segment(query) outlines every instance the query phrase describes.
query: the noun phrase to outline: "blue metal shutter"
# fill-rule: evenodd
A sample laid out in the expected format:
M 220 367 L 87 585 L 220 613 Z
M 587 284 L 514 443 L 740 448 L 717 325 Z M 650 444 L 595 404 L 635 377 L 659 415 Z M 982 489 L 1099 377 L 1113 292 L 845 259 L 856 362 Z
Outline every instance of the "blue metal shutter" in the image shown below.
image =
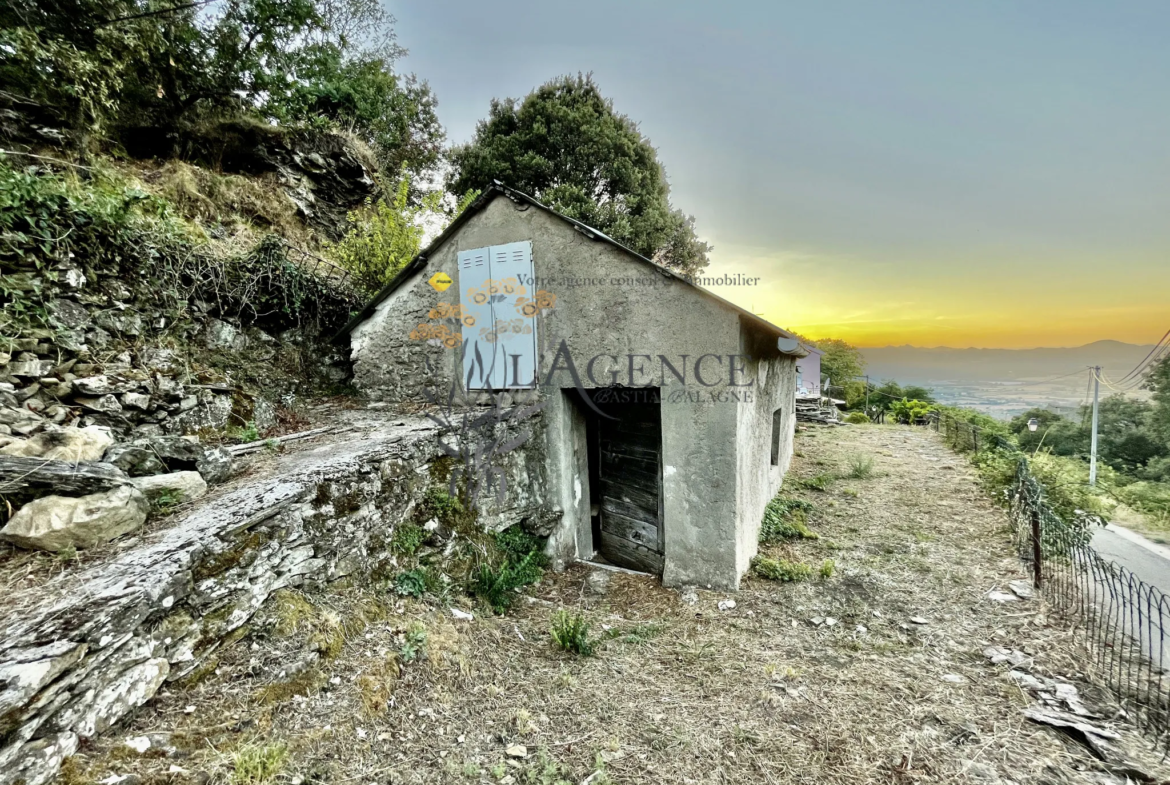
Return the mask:
M 493 366 L 498 353 L 494 340 L 493 311 L 490 292 L 491 271 L 489 261 L 489 247 L 459 252 L 457 257 L 459 298 L 464 318 L 461 328 L 463 359 L 463 381 L 469 390 L 489 389 L 496 370 Z
M 498 358 L 492 379 L 494 388 L 534 388 L 536 384 L 537 343 L 535 314 L 525 315 L 522 309 L 524 302 L 535 300 L 536 288 L 533 267 L 531 242 L 524 241 L 490 247 L 490 267 L 496 293 L 493 297 L 494 321 L 497 337 Z

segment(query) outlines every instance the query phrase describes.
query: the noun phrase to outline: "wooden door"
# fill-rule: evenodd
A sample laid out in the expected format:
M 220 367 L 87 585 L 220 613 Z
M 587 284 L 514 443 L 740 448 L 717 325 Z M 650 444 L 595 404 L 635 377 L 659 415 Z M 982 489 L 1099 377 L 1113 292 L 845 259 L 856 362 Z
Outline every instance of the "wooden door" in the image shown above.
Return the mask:
M 653 401 L 602 403 L 599 408 L 616 419 L 597 418 L 600 487 L 600 540 L 596 548 L 604 558 L 615 565 L 655 574 L 662 573 L 664 547 L 661 498 L 662 448 L 660 409 L 656 394 Z M 639 390 L 644 395 L 657 390 Z

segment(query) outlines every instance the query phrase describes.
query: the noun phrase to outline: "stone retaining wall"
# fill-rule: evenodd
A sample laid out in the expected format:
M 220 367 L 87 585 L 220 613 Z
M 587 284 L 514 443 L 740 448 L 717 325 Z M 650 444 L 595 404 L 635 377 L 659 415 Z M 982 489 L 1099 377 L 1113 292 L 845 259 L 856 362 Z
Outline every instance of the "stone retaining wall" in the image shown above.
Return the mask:
M 286 587 L 320 585 L 349 575 L 358 579 L 394 562 L 387 548 L 396 524 L 409 519 L 432 480 L 431 464 L 439 455 L 435 426 L 420 418 L 395 418 L 326 444 L 282 457 L 275 472 L 259 480 L 236 482 L 167 529 L 145 536 L 142 543 L 101 564 L 65 573 L 39 589 L 5 597 L 0 617 L 0 785 L 38 785 L 50 779 L 81 741 L 101 733 L 151 698 L 163 683 L 180 680 L 209 665 L 218 648 L 244 634 L 253 615 L 274 591 Z M 518 454 L 507 471 L 522 500 L 480 520 L 497 528 L 522 521 L 539 527 L 557 512 L 544 503 L 543 478 L 525 474 L 528 461 Z

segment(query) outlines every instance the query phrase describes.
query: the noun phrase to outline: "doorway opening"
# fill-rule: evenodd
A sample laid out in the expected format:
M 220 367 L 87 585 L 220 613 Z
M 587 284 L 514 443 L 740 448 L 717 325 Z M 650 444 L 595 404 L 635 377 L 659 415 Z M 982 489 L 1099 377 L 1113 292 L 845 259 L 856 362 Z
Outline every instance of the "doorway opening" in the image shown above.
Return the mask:
M 595 552 L 594 559 L 628 569 L 661 575 L 664 558 L 662 479 L 662 432 L 659 388 L 600 388 L 584 391 L 595 407 L 608 416 L 603 418 L 586 403 L 579 404 L 585 416 L 590 498 L 590 523 Z

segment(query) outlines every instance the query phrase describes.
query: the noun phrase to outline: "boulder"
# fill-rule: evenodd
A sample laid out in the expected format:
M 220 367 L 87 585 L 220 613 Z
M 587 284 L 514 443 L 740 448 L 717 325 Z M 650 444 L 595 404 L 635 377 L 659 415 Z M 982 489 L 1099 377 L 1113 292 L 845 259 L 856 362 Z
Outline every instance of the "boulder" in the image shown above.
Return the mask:
M 123 485 L 106 492 L 80 497 L 46 496 L 23 505 L 0 531 L 0 539 L 24 548 L 51 551 L 59 551 L 68 547 L 85 548 L 109 541 L 141 527 L 145 521 L 149 510 L 149 502 L 139 490 L 129 485 Z
M 155 502 L 161 499 L 169 499 L 172 503 L 197 499 L 207 493 L 207 484 L 198 471 L 183 471 L 144 477 L 138 477 L 131 480 L 131 484 L 146 496 L 149 501 Z
M 114 441 L 107 428 L 92 426 L 83 428 L 46 426 L 45 430 L 33 437 L 0 449 L 0 454 L 22 457 L 43 458 L 50 460 L 71 462 L 88 461 L 100 461 L 103 455 Z
M 74 301 L 66 299 L 54 299 L 49 302 L 47 306 L 48 311 L 55 321 L 63 327 L 70 329 L 83 328 L 90 324 L 90 316 L 84 307 Z
M 247 337 L 239 332 L 235 326 L 221 320 L 212 318 L 208 320 L 204 332 L 203 340 L 204 344 L 209 350 L 232 351 L 239 351 L 247 346 Z
M 207 450 L 202 460 L 196 463 L 197 470 L 208 483 L 213 484 L 221 483 L 229 479 L 234 472 L 234 458 L 231 452 L 221 447 L 215 447 Z
M 60 495 L 86 495 L 107 491 L 128 483 L 127 475 L 112 464 L 92 462 L 71 462 L 22 457 L 0 456 L 0 494 L 10 502 L 18 504 L 49 492 Z

